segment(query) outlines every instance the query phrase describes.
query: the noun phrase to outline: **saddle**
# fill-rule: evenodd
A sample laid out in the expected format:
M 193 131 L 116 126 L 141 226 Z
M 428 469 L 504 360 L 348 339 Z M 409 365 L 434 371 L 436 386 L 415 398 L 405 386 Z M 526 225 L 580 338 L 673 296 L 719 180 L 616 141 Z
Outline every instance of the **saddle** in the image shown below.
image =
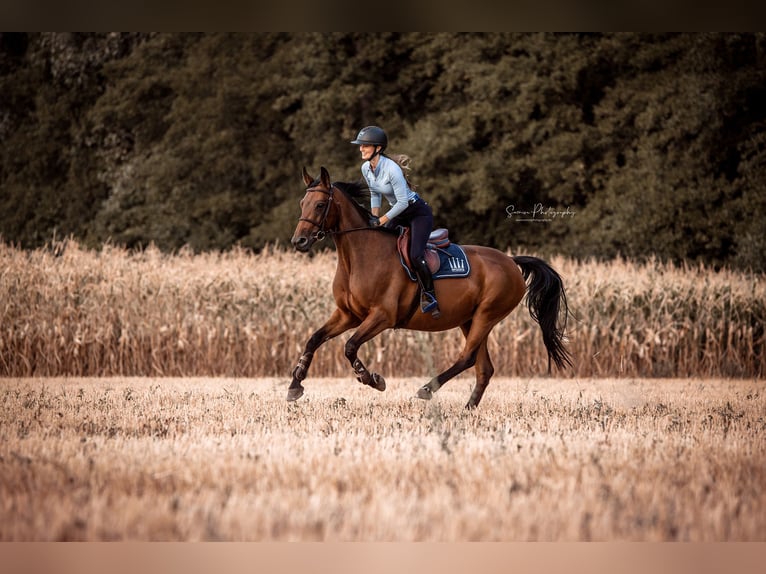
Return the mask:
M 441 259 L 436 249 L 447 249 L 451 243 L 449 237 L 448 230 L 444 228 L 439 228 L 432 231 L 429 236 L 426 246 L 425 257 L 426 262 L 433 276 L 441 267 Z M 413 268 L 409 253 L 410 251 L 410 229 L 407 227 L 401 227 L 397 242 L 397 247 L 403 263 L 408 269 L 412 270 Z

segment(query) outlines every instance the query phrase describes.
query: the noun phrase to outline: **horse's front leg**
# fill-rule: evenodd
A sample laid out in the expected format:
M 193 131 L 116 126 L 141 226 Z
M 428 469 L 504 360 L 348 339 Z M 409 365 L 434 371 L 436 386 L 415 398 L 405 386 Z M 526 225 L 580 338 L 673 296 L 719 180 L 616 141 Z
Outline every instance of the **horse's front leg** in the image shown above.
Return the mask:
M 338 309 L 336 309 L 327 322 L 310 337 L 306 344 L 304 351 L 292 373 L 292 380 L 288 389 L 287 401 L 294 401 L 300 398 L 304 392 L 304 388 L 301 383 L 306 377 L 313 358 L 314 352 L 325 342 L 341 334 L 347 330 L 359 324 L 358 320 L 352 316 Z
M 361 345 L 370 340 L 386 329 L 390 328 L 392 324 L 383 313 L 373 313 L 366 318 L 351 338 L 347 341 L 344 351 L 346 357 L 349 361 L 359 381 L 380 391 L 384 391 L 386 387 L 385 379 L 381 375 L 369 371 L 358 357 L 358 351 Z
M 369 386 L 383 392 L 386 388 L 386 383 L 384 377 L 377 373 L 370 372 L 362 362 L 362 361 L 357 358 L 352 363 L 352 367 L 357 376 L 357 380 L 363 384 Z
M 435 392 L 439 390 L 445 383 L 465 370 L 476 365 L 479 359 L 479 366 L 477 372 L 477 384 L 466 408 L 475 408 L 480 401 L 488 382 L 494 371 L 489 358 L 487 347 L 487 338 L 492 328 L 498 321 L 485 321 L 480 314 L 473 319 L 460 327 L 466 339 L 464 348 L 456 362 L 447 370 L 434 377 L 425 385 L 418 390 L 416 397 L 426 400 L 430 400 Z

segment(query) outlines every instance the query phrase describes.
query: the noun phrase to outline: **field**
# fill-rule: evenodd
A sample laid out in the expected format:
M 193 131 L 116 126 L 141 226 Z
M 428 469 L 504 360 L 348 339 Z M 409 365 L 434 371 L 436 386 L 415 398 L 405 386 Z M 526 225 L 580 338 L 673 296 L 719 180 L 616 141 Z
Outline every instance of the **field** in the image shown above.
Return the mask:
M 495 378 L 479 410 L 463 410 L 472 382 L 471 377 L 459 377 L 440 390 L 430 403 L 412 397 L 423 380 L 392 377 L 384 394 L 360 385 L 351 378 L 308 378 L 306 396 L 296 403 L 285 403 L 286 378 L 27 378 L 0 379 L 0 541 L 82 540 L 435 541 L 518 541 L 535 540 L 766 541 L 766 398 L 762 381 L 741 379 Z
M 359 358 L 388 379 L 384 394 L 357 384 L 341 351 L 348 335 L 329 342 L 316 355 L 300 402 L 285 402 L 288 379 L 308 337 L 332 313 L 333 252 L 308 257 L 274 247 L 257 255 L 238 248 L 226 253 L 162 253 L 152 247 L 134 253 L 108 244 L 94 252 L 67 240 L 33 252 L 0 245 L 0 540 L 487 541 L 551 540 L 766 541 L 766 400 L 764 391 L 766 286 L 763 275 L 650 262 L 550 260 L 565 280 L 571 311 L 567 343 L 574 357 L 573 368 L 543 379 L 547 364 L 539 328 L 522 307 L 498 325 L 488 340 L 496 374 L 476 412 L 463 410 L 473 384 L 472 370 L 448 383 L 429 403 L 413 398 L 418 387 L 452 362 L 463 342 L 458 331 L 430 334 L 390 330 L 362 347 Z

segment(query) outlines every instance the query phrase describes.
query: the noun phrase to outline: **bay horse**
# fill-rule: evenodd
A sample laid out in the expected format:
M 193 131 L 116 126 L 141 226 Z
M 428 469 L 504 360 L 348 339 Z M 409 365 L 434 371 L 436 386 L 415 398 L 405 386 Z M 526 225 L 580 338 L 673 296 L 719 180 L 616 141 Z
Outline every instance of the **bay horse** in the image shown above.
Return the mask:
M 465 344 L 455 363 L 418 390 L 417 397 L 428 400 L 445 383 L 471 366 L 475 366 L 476 382 L 466 408 L 478 407 L 494 370 L 487 348 L 490 331 L 520 303 L 526 293 L 528 310 L 540 327 L 547 352 L 549 374 L 552 360 L 560 370 L 573 363 L 564 343 L 568 306 L 562 280 L 558 273 L 540 258 L 525 256 L 510 257 L 494 248 L 469 245 L 461 246 L 468 257 L 471 271 L 467 277 L 438 280 L 434 282 L 441 312 L 439 319 L 419 310 L 419 284 L 411 281 L 401 265 L 397 250 L 397 236 L 388 230 L 370 226 L 370 212 L 355 200 L 364 197 L 364 190 L 359 183 L 332 182 L 326 168 L 322 167 L 319 179 L 311 177 L 303 167 L 305 194 L 300 203 L 301 214 L 291 242 L 296 250 L 307 253 L 317 241 L 331 235 L 337 249 L 337 268 L 332 287 L 336 308 L 329 318 L 307 341 L 304 351 L 292 373 L 287 399 L 294 402 L 304 394 L 302 382 L 306 377 L 314 354 L 323 343 L 351 329 L 357 329 L 345 344 L 344 353 L 359 381 L 380 391 L 386 390 L 384 377 L 368 370 L 358 357 L 359 347 L 385 330 L 393 328 L 437 332 L 459 327 L 464 334 Z

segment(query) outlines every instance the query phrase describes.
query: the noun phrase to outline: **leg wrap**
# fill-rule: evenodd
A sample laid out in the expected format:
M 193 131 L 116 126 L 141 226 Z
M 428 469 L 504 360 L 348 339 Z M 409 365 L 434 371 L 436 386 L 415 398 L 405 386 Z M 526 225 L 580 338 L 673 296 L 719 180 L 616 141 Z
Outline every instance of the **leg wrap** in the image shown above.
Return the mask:
M 366 385 L 371 385 L 369 373 L 363 364 L 359 359 L 356 359 L 352 365 L 353 370 L 357 376 L 357 380 L 362 383 Z
M 304 380 L 307 375 L 308 369 L 311 363 L 313 357 L 313 353 L 304 353 L 300 358 L 297 364 L 292 373 L 293 379 L 300 381 Z

